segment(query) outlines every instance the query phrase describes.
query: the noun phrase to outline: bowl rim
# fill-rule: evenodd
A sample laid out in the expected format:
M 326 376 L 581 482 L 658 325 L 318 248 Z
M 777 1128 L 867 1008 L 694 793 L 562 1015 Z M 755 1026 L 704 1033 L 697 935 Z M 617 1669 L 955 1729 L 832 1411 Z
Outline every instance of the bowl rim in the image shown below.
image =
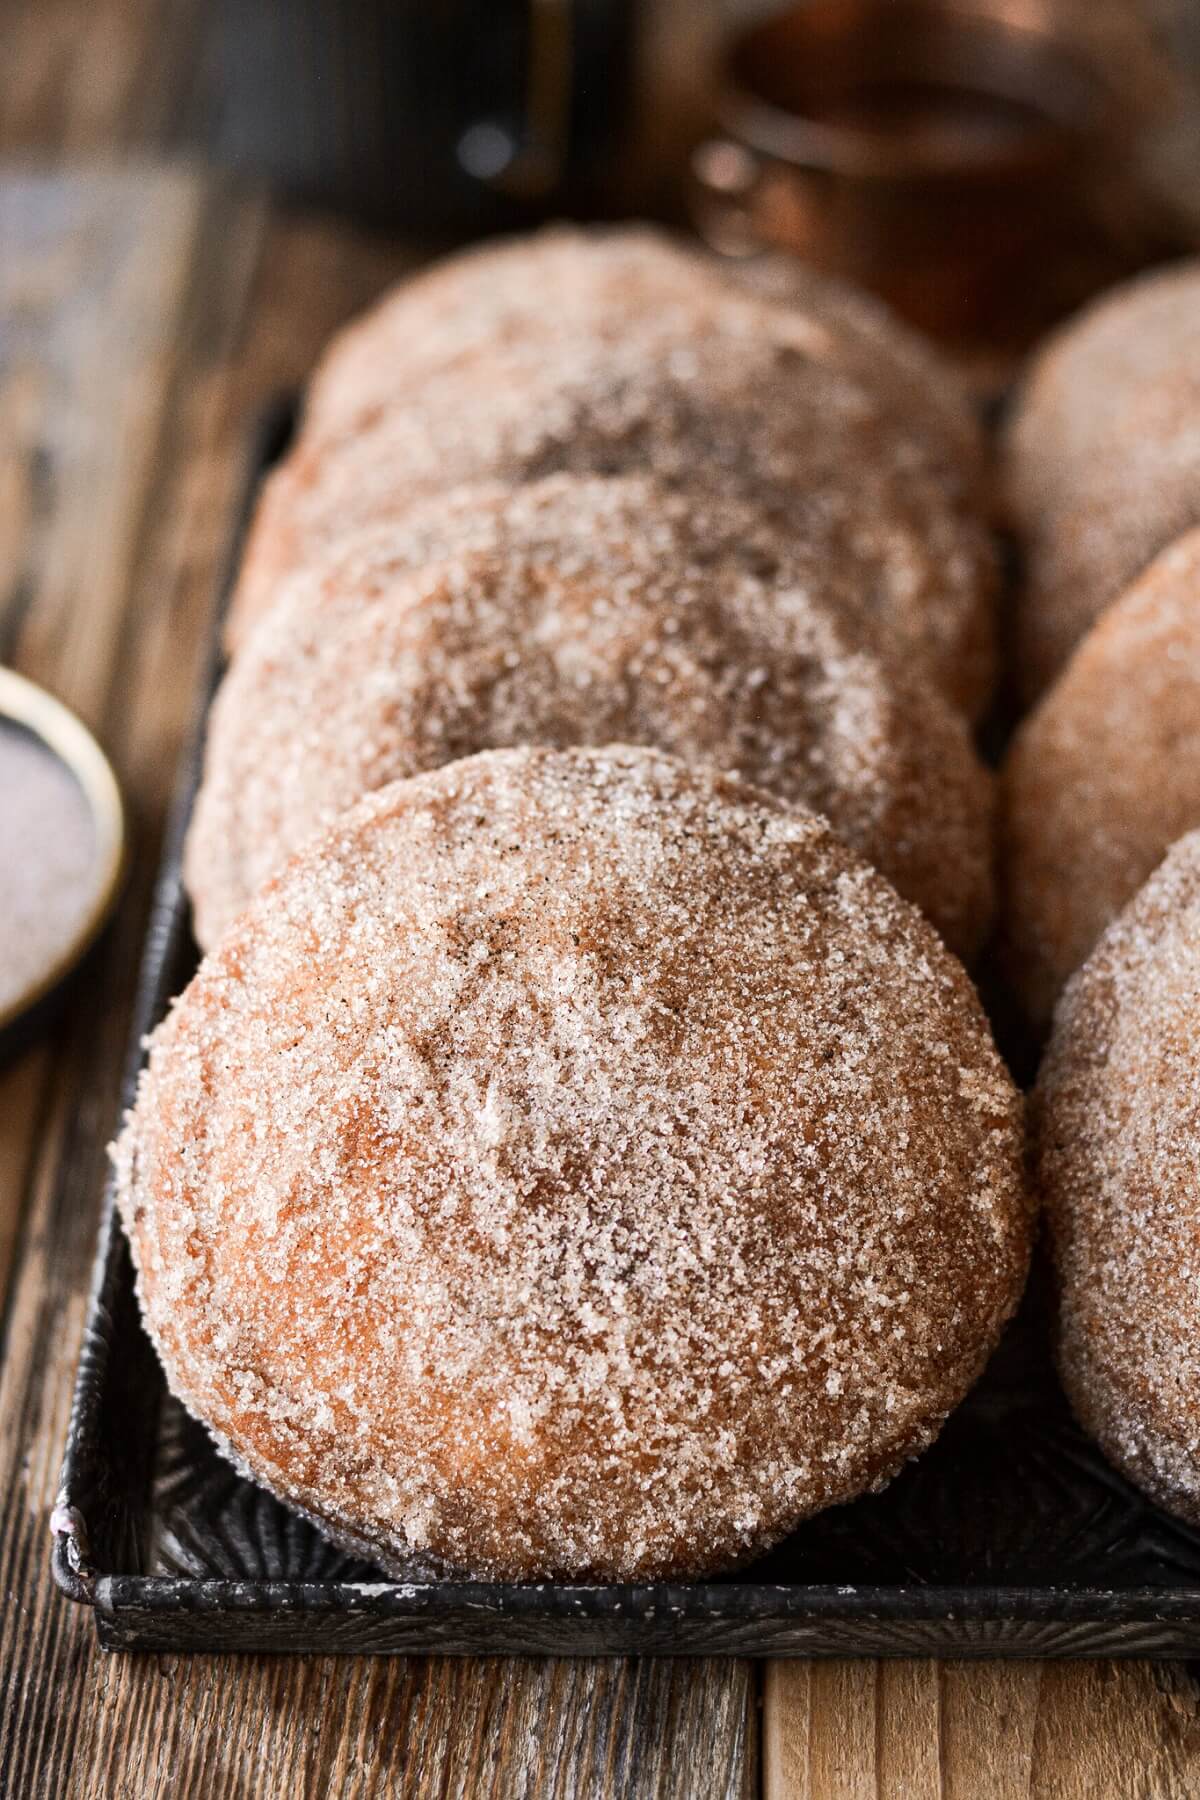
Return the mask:
M 963 40 L 1005 42 L 1030 64 L 1070 72 L 1075 103 L 1052 110 L 1026 92 L 1017 97 L 1010 83 L 999 78 L 986 86 L 989 93 L 1023 98 L 1032 110 L 1027 127 L 1003 148 L 964 141 L 952 146 L 942 139 L 936 147 L 896 143 L 886 129 L 831 120 L 786 107 L 758 90 L 746 74 L 746 59 L 824 13 L 843 16 L 844 36 L 861 35 L 880 0 L 827 0 L 827 5 L 796 4 L 755 19 L 729 35 L 722 46 L 717 109 L 719 128 L 750 153 L 799 170 L 817 168 L 835 176 L 903 182 L 988 177 L 1015 177 L 1117 134 L 1121 121 L 1108 73 L 1070 35 L 992 4 L 968 11 L 945 0 L 895 0 L 893 24 L 906 17 L 923 21 Z
M 82 791 L 95 832 L 94 887 L 88 910 L 65 947 L 33 982 L 0 1010 L 0 1036 L 6 1035 L 68 978 L 89 951 L 112 915 L 125 871 L 127 852 L 127 815 L 121 791 L 110 762 L 87 727 L 64 703 L 33 681 L 11 669 L 0 667 L 0 730 L 14 726 L 39 742 L 72 776 Z

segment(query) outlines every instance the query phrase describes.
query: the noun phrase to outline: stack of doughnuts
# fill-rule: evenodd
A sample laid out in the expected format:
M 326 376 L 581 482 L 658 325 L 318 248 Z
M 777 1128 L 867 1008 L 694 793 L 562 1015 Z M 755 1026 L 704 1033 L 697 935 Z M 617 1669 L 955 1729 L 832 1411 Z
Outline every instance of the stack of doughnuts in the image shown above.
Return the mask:
M 1006 487 L 1026 570 L 1016 607 L 1015 685 L 1037 704 L 1016 730 L 1002 773 L 999 830 L 1002 964 L 1034 1030 L 1050 1034 L 1033 1104 L 1034 1165 L 1059 1273 L 1058 1366 L 1078 1417 L 1114 1462 L 1156 1501 L 1200 1524 L 1200 1326 L 1197 1191 L 1200 1163 L 1200 316 L 1200 264 L 1192 261 L 1144 278 L 1108 296 L 1060 332 L 1032 364 L 1005 440 Z
M 978 1375 L 1021 1294 L 1030 1245 L 1021 1106 L 961 961 L 979 950 L 992 915 L 991 788 L 971 738 L 995 681 L 993 552 L 981 506 L 984 452 L 968 407 L 938 360 L 869 302 L 819 278 L 754 288 L 655 233 L 557 230 L 455 259 L 406 284 L 335 341 L 315 374 L 295 447 L 264 490 L 227 625 L 231 662 L 216 701 L 184 867 L 205 960 L 159 1030 L 114 1159 L 143 1309 L 173 1390 L 242 1469 L 385 1567 L 512 1579 L 615 1580 L 694 1576 L 744 1563 L 815 1510 L 884 1483 L 930 1440 Z
M 734 287 L 719 271 L 652 234 L 554 231 L 515 248 L 476 254 L 402 290 L 334 344 L 317 371 L 301 442 L 265 489 L 229 622 L 234 646 L 290 575 L 339 550 L 357 530 L 466 483 L 497 479 L 512 487 L 554 473 L 649 476 L 669 489 L 743 499 L 816 554 L 854 572 L 862 609 L 899 653 L 921 663 L 935 686 L 973 716 L 985 707 L 994 679 L 994 554 L 976 504 L 980 451 L 965 411 L 955 420 L 943 390 L 917 410 L 908 399 L 913 378 L 906 340 L 892 357 L 889 336 L 853 323 L 843 333 L 817 309 L 783 306 Z

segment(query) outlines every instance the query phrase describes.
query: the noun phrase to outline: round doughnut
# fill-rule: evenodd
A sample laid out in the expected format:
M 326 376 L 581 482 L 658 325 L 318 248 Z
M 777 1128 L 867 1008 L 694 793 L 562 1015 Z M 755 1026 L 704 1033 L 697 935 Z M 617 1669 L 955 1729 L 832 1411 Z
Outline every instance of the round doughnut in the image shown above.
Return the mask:
M 1018 732 L 1011 746 L 1001 779 L 998 860 L 1004 963 L 1031 1020 L 1043 1027 L 1066 977 L 1083 962 L 1107 924 L 1136 892 L 1174 841 L 1200 821 L 1200 529 L 1166 550 L 1126 595 L 1107 611 L 1076 650 L 1068 666 Z
M 1037 1179 L 1051 1227 L 1061 1289 L 1058 1354 L 1064 1385 L 1081 1424 L 1128 1477 L 1166 1508 L 1200 1525 L 1200 1089 L 1196 1077 L 1200 1047 L 1200 833 L 1183 837 L 1104 936 L 1064 993 L 1034 1102 Z
M 441 512 L 430 528 L 461 534 L 459 555 L 412 575 L 384 533 L 335 573 L 301 584 L 253 633 L 233 664 L 212 711 L 205 770 L 184 861 L 199 937 L 210 946 L 284 856 L 369 790 L 478 751 L 522 744 L 647 744 L 742 775 L 781 797 L 825 812 L 841 835 L 927 913 L 956 951 L 968 957 L 982 942 L 991 913 L 991 786 L 962 719 L 916 671 L 887 661 L 842 607 L 835 570 L 780 562 L 752 516 L 732 503 L 701 508 L 643 478 L 603 480 L 558 476 L 512 493 L 459 494 L 457 524 Z
M 703 329 L 707 312 L 722 308 L 739 288 L 803 318 L 822 347 L 848 373 L 884 398 L 895 414 L 921 430 L 952 476 L 969 483 L 982 475 L 983 434 L 960 379 L 934 348 L 872 297 L 795 259 L 755 258 L 750 264 L 720 259 L 647 225 L 584 229 L 558 224 L 519 237 L 487 243 L 444 259 L 402 282 L 335 337 L 314 372 L 304 409 L 303 430 L 307 442 L 327 442 L 361 430 L 438 368 L 466 364 L 512 338 L 544 343 L 549 334 L 586 332 L 606 343 L 622 338 L 640 319 L 668 314 L 681 333 Z
M 970 498 L 953 493 L 938 462 L 826 349 L 828 335 L 801 318 L 733 296 L 701 332 L 680 327 L 671 312 L 640 315 L 615 342 L 586 331 L 497 344 L 467 366 L 441 368 L 358 432 L 331 444 L 302 442 L 265 486 L 240 575 L 231 624 L 232 642 L 240 642 L 249 620 L 273 604 L 282 578 L 358 528 L 395 519 L 417 500 L 443 495 L 456 485 L 493 478 L 515 485 L 561 470 L 589 474 L 649 473 L 671 487 L 739 496 L 855 579 L 862 609 L 924 661 L 935 683 L 964 710 L 977 714 L 990 691 L 994 674 L 992 545 Z
M 135 1105 L 115 1153 L 119 1205 L 133 1244 L 141 1302 L 173 1389 L 245 1470 L 386 1565 L 414 1553 L 432 1566 L 506 1579 L 636 1580 L 697 1575 L 736 1564 L 785 1535 L 804 1515 L 886 1481 L 930 1440 L 978 1375 L 1021 1291 L 1032 1228 L 1022 1177 L 1021 1109 L 968 979 L 925 922 L 815 816 L 780 806 L 747 786 L 643 749 L 489 752 L 373 794 L 291 861 L 223 940 L 154 1035 Z
M 1012 519 L 1025 544 L 1026 578 L 1015 618 L 1015 653 L 1019 683 L 1028 699 L 1043 691 L 1092 623 L 1164 547 L 1200 519 L 1200 263 L 1193 260 L 1144 277 L 1110 292 L 1055 334 L 1033 364 L 1006 436 L 1006 482 Z

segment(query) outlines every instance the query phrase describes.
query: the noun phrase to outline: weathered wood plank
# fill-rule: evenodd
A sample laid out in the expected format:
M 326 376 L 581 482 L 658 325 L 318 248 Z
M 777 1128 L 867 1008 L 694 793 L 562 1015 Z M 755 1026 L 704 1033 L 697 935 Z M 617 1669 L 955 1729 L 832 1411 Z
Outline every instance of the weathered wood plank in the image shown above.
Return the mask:
M 49 1064 L 46 1050 L 33 1051 L 0 1073 L 0 1296 L 6 1293 L 27 1197 L 29 1171 L 34 1155 Z
M 35 152 L 44 159 L 52 152 L 74 157 L 106 152 L 118 146 L 170 145 L 179 142 L 182 121 L 200 112 L 211 73 L 203 53 L 203 25 L 212 8 L 205 0 L 55 0 L 0 0 L 0 41 L 4 47 L 4 67 L 0 87 L 0 154 Z
M 1200 1790 L 1200 1687 L 1182 1666 L 1115 1663 L 912 1663 L 870 1665 L 866 1663 L 774 1663 L 767 1669 L 764 1699 L 763 1766 L 765 1800 L 1054 1800 L 1179 1800 Z
M 330 1794 L 361 1800 L 400 1794 L 418 1800 L 579 1800 L 610 1795 L 639 1800 L 747 1800 L 757 1789 L 753 1734 L 752 1673 L 742 1664 L 737 1680 L 728 1679 L 729 1665 L 679 1662 L 538 1662 L 393 1659 L 175 1658 L 107 1659 L 76 1754 L 77 1774 L 66 1792 L 83 1800 L 208 1800 L 219 1793 L 249 1800 L 323 1800 Z

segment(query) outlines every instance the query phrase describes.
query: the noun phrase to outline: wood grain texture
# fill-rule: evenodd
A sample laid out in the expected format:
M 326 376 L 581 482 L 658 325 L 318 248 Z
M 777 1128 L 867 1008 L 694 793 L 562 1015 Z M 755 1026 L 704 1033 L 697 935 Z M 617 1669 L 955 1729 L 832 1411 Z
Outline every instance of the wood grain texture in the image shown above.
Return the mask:
M 769 1664 L 764 1695 L 763 1766 L 765 1800 L 1056 1800 L 1182 1800 L 1200 1791 L 1200 1687 L 1182 1665 L 1099 1663 L 795 1663 Z
M 0 84 L 0 152 L 74 157 L 108 153 L 115 149 L 178 145 L 201 110 L 208 74 L 204 48 L 204 24 L 211 0 L 42 0 L 0 0 L 0 42 L 4 47 L 4 66 Z
M 747 1665 L 731 1683 L 727 1665 L 665 1662 L 553 1663 L 419 1659 L 159 1659 L 108 1658 L 76 1758 L 85 1775 L 68 1792 L 94 1800 L 208 1800 L 214 1795 L 311 1798 L 410 1795 L 416 1800 L 471 1800 L 482 1794 L 524 1800 L 615 1795 L 679 1800 L 744 1800 L 757 1790 Z M 130 1766 L 130 1735 L 135 1723 L 141 1756 Z

